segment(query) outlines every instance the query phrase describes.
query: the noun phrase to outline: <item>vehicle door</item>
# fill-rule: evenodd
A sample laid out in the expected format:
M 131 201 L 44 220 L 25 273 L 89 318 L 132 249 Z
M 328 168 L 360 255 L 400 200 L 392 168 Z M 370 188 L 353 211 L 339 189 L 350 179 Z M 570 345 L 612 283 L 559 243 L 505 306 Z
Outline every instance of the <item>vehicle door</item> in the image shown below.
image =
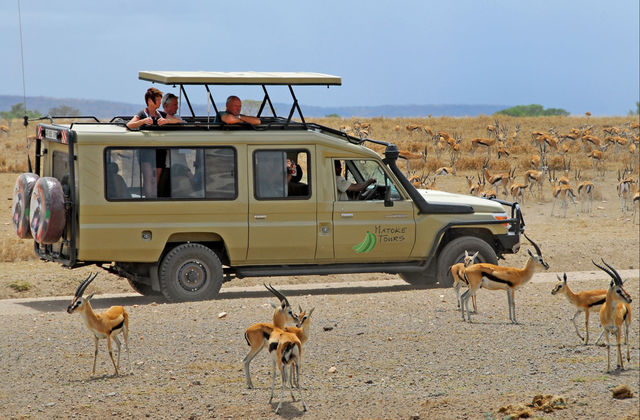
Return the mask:
M 344 172 L 335 176 L 336 183 L 334 187 L 335 197 L 333 213 L 334 250 L 336 262 L 374 262 L 406 260 L 411 253 L 415 240 L 414 202 L 401 194 L 393 177 L 379 161 L 372 160 L 341 160 Z M 349 191 L 347 200 L 338 190 L 338 183 L 342 183 L 341 176 L 353 184 L 361 183 L 372 177 L 378 181 L 359 194 Z M 387 204 L 385 205 L 385 189 L 389 189 Z
M 249 243 L 247 262 L 251 264 L 288 263 L 313 263 L 315 258 L 316 240 L 316 195 L 313 190 L 311 157 L 314 153 L 314 145 L 290 147 L 250 146 L 248 156 L 252 179 L 249 201 Z

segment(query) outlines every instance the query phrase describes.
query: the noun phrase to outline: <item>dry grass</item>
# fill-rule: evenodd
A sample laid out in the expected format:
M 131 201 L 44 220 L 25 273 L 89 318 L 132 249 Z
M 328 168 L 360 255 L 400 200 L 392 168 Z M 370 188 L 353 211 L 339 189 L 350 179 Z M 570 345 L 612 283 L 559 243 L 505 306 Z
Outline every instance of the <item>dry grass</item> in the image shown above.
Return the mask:
M 15 237 L 7 237 L 0 239 L 0 262 L 11 262 L 24 261 L 36 259 L 33 248 L 33 241 L 30 240 L 26 241 L 14 236 Z

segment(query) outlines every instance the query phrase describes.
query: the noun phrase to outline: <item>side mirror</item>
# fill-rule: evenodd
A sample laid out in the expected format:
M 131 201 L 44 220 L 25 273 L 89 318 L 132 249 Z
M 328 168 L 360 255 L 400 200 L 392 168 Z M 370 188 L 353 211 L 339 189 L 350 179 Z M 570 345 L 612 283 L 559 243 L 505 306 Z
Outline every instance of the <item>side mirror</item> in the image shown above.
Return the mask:
M 391 199 L 391 187 L 390 185 L 386 185 L 385 187 L 385 191 L 384 206 L 387 207 L 393 207 L 394 204 L 392 200 Z

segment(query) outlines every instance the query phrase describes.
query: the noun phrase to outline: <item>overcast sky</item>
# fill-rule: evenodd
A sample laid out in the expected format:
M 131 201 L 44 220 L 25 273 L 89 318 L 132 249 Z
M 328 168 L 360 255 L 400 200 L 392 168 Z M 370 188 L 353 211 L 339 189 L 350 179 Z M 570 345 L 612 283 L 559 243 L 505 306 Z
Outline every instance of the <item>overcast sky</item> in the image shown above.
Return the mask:
M 639 99 L 639 0 L 525 1 L 502 0 L 338 1 L 174 1 L 155 0 L 150 2 L 66 0 L 20 0 L 27 95 L 111 100 L 141 104 L 149 83 L 137 80 L 138 70 L 283 71 L 312 71 L 342 76 L 343 87 L 304 87 L 297 92 L 302 104 L 326 106 L 426 104 L 538 104 L 565 109 L 575 114 L 625 115 Z M 17 0 L 0 1 L 0 36 L 3 61 L 0 67 L 0 94 L 23 95 Z M 213 92 L 218 102 L 233 92 L 245 98 L 261 99 L 261 91 L 217 87 Z M 289 95 L 283 88 L 273 96 L 281 102 Z M 194 93 L 189 94 L 195 103 L 206 103 Z

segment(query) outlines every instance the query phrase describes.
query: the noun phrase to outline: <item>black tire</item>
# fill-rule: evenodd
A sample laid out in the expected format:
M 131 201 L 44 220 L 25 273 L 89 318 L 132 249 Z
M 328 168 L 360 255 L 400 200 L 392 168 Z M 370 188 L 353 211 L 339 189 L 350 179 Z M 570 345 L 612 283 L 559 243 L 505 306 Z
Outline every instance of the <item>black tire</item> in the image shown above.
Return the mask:
M 144 296 L 156 296 L 161 295 L 161 293 L 153 290 L 150 285 L 146 284 L 127 278 L 127 280 L 133 290 L 138 293 Z
M 464 236 L 455 239 L 445 245 L 438 257 L 437 264 L 437 280 L 440 287 L 451 287 L 453 284 L 453 279 L 449 270 L 452 265 L 464 261 L 465 250 L 472 254 L 478 251 L 480 252 L 473 263 L 486 263 L 497 264 L 497 257 L 492 247 L 486 242 L 479 238 L 471 236 Z
M 432 287 L 436 284 L 436 279 L 432 276 L 430 276 L 428 270 L 424 270 L 417 272 L 407 272 L 399 274 L 402 279 L 408 283 L 414 286 L 419 287 Z
M 173 302 L 194 301 L 214 299 L 218 294 L 222 284 L 223 276 L 222 264 L 216 253 L 206 246 L 196 243 L 185 243 L 174 248 L 164 257 L 159 267 L 159 280 L 162 293 L 166 299 Z

